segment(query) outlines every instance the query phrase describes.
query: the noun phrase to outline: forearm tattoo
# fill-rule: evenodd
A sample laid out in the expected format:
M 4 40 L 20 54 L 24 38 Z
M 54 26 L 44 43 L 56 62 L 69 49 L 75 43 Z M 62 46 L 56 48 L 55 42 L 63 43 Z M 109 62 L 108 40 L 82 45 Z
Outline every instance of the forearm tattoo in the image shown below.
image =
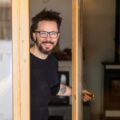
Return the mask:
M 67 88 L 65 87 L 67 86 L 62 86 L 60 89 L 60 93 L 63 94 L 65 94 Z

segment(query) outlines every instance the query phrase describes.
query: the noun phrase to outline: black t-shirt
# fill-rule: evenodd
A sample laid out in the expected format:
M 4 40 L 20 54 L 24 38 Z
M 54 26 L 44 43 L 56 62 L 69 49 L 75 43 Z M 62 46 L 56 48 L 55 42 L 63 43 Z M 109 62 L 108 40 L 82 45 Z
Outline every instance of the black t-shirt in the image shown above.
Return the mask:
M 30 68 L 31 66 L 30 75 L 31 82 L 30 85 L 30 92 L 31 100 L 30 98 L 31 104 L 31 120 L 48 120 L 48 104 L 51 94 L 55 94 L 54 95 L 58 93 L 60 86 L 60 82 L 58 78 L 58 63 L 56 59 L 53 55 L 49 55 L 47 59 L 43 60 L 42 60 L 38 58 L 32 54 L 30 54 Z

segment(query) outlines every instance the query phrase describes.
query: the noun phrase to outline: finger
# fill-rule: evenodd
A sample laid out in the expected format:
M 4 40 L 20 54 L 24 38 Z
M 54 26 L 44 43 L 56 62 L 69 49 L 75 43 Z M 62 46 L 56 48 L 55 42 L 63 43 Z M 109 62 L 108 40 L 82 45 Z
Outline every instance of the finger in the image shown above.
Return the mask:
M 91 100 L 92 98 L 88 96 L 85 95 L 83 98 L 83 101 L 86 102 Z
M 85 96 L 85 95 L 90 97 L 93 98 L 94 96 L 95 95 L 89 92 L 83 92 L 83 96 Z

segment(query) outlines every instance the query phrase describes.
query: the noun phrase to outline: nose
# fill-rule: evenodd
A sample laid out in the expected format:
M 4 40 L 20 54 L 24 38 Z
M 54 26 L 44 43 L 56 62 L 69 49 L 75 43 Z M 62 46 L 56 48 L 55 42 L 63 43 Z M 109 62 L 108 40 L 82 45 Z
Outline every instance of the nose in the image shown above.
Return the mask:
M 50 39 L 50 35 L 48 33 L 46 39 L 48 42 Z

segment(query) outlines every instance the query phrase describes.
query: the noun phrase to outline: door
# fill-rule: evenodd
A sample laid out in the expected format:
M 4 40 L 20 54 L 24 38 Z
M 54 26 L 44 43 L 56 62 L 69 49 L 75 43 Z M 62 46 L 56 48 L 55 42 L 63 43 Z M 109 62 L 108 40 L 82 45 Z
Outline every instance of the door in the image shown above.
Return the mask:
M 30 68 L 29 63 L 29 0 L 12 0 L 12 27 L 13 47 L 13 116 L 14 120 L 30 120 L 30 107 L 29 102 L 30 104 L 30 81 L 29 72 Z M 82 120 L 82 109 L 81 92 L 80 92 L 82 88 L 82 62 L 82 37 L 80 33 L 81 33 L 81 23 L 80 25 L 81 20 L 80 11 L 82 3 L 82 0 L 72 0 L 72 120 Z

